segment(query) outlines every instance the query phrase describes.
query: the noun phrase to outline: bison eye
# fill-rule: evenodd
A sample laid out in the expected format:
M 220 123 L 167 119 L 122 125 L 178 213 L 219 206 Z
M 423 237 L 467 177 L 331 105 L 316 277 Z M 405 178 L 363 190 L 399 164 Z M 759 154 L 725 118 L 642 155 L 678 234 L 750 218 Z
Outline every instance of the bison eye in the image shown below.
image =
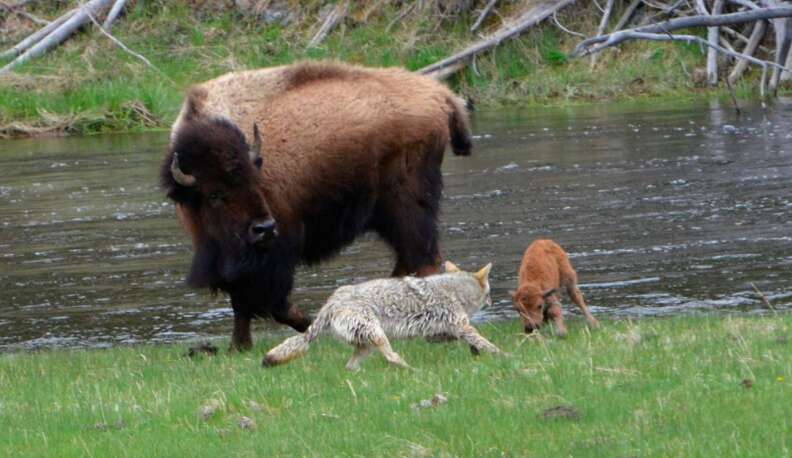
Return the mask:
M 261 157 L 257 157 L 253 162 L 254 166 L 258 169 L 260 169 L 263 163 L 263 161 Z
M 214 191 L 216 192 L 211 192 L 208 196 L 208 198 L 210 205 L 214 206 L 218 205 L 222 203 L 224 196 L 223 192 L 218 191 Z

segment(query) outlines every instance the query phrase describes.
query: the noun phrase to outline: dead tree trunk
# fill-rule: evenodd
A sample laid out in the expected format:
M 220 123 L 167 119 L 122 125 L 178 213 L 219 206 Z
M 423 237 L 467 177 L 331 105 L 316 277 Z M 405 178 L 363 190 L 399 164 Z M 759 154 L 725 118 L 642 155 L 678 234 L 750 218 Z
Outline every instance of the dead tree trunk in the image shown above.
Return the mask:
M 748 42 L 743 50 L 742 54 L 752 56 L 758 47 L 761 40 L 765 33 L 767 25 L 767 21 L 757 21 L 754 27 Z M 737 61 L 732 71 L 728 77 L 729 84 L 734 84 L 742 75 L 748 66 L 748 61 L 743 59 Z

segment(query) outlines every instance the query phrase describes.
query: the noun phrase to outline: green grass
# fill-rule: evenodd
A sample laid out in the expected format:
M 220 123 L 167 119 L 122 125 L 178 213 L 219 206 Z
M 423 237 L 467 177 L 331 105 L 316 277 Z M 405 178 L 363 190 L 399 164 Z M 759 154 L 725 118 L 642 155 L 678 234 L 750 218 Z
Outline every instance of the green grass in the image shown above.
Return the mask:
M 17 68 L 13 76 L 0 79 L 0 127 L 15 123 L 69 133 L 95 133 L 166 128 L 177 113 L 185 87 L 230 71 L 284 64 L 303 59 L 333 58 L 372 66 L 402 66 L 415 70 L 452 54 L 477 39 L 467 30 L 474 18 L 467 14 L 446 21 L 430 12 L 408 14 L 401 21 L 395 21 L 401 12 L 394 6 L 382 5 L 363 22 L 362 14 L 373 2 L 360 2 L 342 26 L 333 31 L 320 47 L 306 50 L 321 2 L 302 2 L 302 20 L 289 26 L 267 25 L 233 11 L 205 11 L 191 7 L 188 0 L 134 2 L 125 16 L 113 27 L 113 34 L 135 51 L 145 55 L 159 70 L 152 70 L 95 31 L 83 31 L 56 50 Z M 593 72 L 587 59 L 571 59 L 566 55 L 579 40 L 549 24 L 545 24 L 476 58 L 475 65 L 449 81 L 452 87 L 476 102 L 477 107 L 497 107 L 507 105 L 561 104 L 642 98 L 691 99 L 703 95 L 725 97 L 725 89 L 706 91 L 696 87 L 688 74 L 705 63 L 700 47 L 678 43 L 633 43 L 624 45 L 619 52 L 603 52 Z M 590 36 L 595 31 L 597 15 L 590 4 L 561 12 L 558 19 L 567 26 Z M 42 1 L 33 5 L 31 11 L 49 19 L 61 13 Z M 756 85 L 750 79 L 736 88 L 740 97 L 754 96 Z M 19 35 L 0 44 L 4 49 L 25 35 L 21 30 Z M 508 16 L 510 6 L 506 5 L 501 13 Z M 14 133 L 0 128 L 0 136 Z M 69 4 L 59 2 L 62 11 Z
M 261 338 L 252 352 L 191 359 L 182 356 L 187 345 L 144 346 L 99 350 L 8 354 L 0 357 L 0 448 L 6 456 L 256 456 L 309 455 L 336 456 L 653 456 L 788 456 L 792 448 L 790 400 L 792 396 L 792 315 L 761 317 L 706 316 L 632 321 L 605 321 L 601 329 L 588 333 L 580 321 L 571 320 L 569 339 L 559 340 L 545 331 L 542 337 L 524 338 L 516 322 L 481 325 L 481 332 L 510 354 L 501 358 L 483 355 L 475 359 L 461 343 L 429 344 L 421 340 L 394 342 L 394 348 L 417 370 L 411 371 L 388 367 L 378 354 L 365 361 L 361 371 L 352 374 L 343 367 L 352 349 L 330 339 L 320 339 L 304 358 L 282 367 L 263 369 L 259 359 L 279 338 Z M 542 412 L 559 405 L 572 406 L 580 417 L 545 419 Z M 449 402 L 431 408 L 413 409 L 411 405 L 443 392 Z M 251 430 L 238 426 L 243 415 L 256 424 Z M 205 419 L 198 412 L 207 404 L 217 408 Z

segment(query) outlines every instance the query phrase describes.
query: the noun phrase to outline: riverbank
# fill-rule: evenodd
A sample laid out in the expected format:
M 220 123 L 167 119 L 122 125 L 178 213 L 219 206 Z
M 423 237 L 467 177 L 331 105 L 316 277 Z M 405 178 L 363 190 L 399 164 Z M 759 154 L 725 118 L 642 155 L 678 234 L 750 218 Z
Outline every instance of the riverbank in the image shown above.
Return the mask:
M 187 345 L 121 347 L 104 350 L 57 351 L 0 355 L 0 448 L 15 456 L 226 456 L 339 455 L 586 456 L 786 456 L 790 449 L 788 402 L 792 393 L 792 314 L 774 316 L 707 316 L 629 321 L 604 321 L 602 328 L 588 333 L 580 320 L 570 320 L 570 338 L 560 341 L 545 329 L 541 336 L 525 338 L 516 321 L 480 325 L 481 332 L 511 355 L 473 357 L 461 343 L 431 344 L 418 340 L 396 342 L 393 348 L 418 370 L 408 371 L 387 367 L 379 355 L 367 359 L 358 374 L 343 369 L 351 349 L 327 338 L 318 341 L 305 358 L 283 367 L 261 369 L 260 358 L 279 338 L 260 337 L 253 352 L 227 355 L 222 341 L 220 354 L 192 359 L 184 356 Z
M 414 70 L 439 60 L 468 45 L 478 37 L 468 30 L 477 15 L 464 12 L 451 18 L 437 17 L 437 13 L 413 11 L 407 14 L 397 6 L 382 5 L 372 8 L 379 1 L 355 10 L 318 47 L 306 49 L 315 31 L 320 1 L 305 7 L 301 19 L 285 25 L 276 21 L 268 24 L 230 9 L 211 9 L 216 2 L 179 1 L 175 2 L 134 2 L 112 29 L 113 34 L 134 51 L 146 57 L 156 69 L 150 68 L 94 30 L 84 30 L 59 48 L 16 69 L 13 74 L 0 78 L 0 137 L 96 133 L 166 129 L 178 110 L 185 89 L 191 84 L 231 71 L 290 63 L 302 59 L 332 58 L 373 66 L 403 66 Z M 705 63 L 700 46 L 681 43 L 634 43 L 601 55 L 593 70 L 588 59 L 567 59 L 567 53 L 580 39 L 547 22 L 477 58 L 474 65 L 449 80 L 449 84 L 479 107 L 593 103 L 605 100 L 660 98 L 667 100 L 728 96 L 725 88 L 703 89 L 693 76 Z M 598 15 L 592 5 L 567 8 L 558 14 L 559 24 L 585 35 L 595 34 Z M 68 3 L 58 3 L 60 9 L 33 3 L 29 10 L 40 17 L 54 18 L 67 9 Z M 735 87 L 738 97 L 756 97 L 754 81 L 759 72 L 755 71 Z M 5 49 L 36 28 L 22 25 L 15 34 L 3 35 Z M 499 24 L 494 18 L 482 28 L 483 33 Z

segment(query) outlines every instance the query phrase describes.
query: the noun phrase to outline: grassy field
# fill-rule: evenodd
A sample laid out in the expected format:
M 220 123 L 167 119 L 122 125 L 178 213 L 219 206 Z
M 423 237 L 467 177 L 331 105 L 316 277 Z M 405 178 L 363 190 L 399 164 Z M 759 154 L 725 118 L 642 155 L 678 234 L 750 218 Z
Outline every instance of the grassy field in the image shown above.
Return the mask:
M 289 365 L 268 369 L 260 368 L 260 357 L 280 339 L 263 337 L 251 353 L 186 358 L 186 344 L 83 351 L 51 351 L 0 355 L 0 448 L 5 456 L 276 456 L 288 455 L 355 456 L 741 456 L 789 456 L 792 449 L 792 315 L 756 317 L 705 316 L 631 321 L 605 321 L 602 328 L 589 333 L 578 320 L 571 321 L 569 339 L 559 340 L 546 330 L 542 336 L 525 338 L 516 322 L 480 325 L 481 332 L 510 354 L 504 357 L 482 356 L 475 359 L 461 343 L 429 344 L 419 340 L 396 342 L 394 347 L 416 370 L 389 368 L 380 356 L 371 357 L 356 374 L 342 368 L 352 350 L 330 339 L 319 340 L 306 357 Z M 440 393 L 448 400 L 430 408 L 413 406 Z
M 85 30 L 56 50 L 16 69 L 12 75 L 0 79 L 0 136 L 63 133 L 93 133 L 158 129 L 166 127 L 174 118 L 186 86 L 231 71 L 283 64 L 302 59 L 332 58 L 374 66 L 402 66 L 415 70 L 449 55 L 478 39 L 467 30 L 475 17 L 465 14 L 447 20 L 428 13 L 409 13 L 399 21 L 400 9 L 380 3 L 379 9 L 370 9 L 376 2 L 359 2 L 348 18 L 319 48 L 307 49 L 321 2 L 303 2 L 302 20 L 288 26 L 261 23 L 232 11 L 206 11 L 194 6 L 201 1 L 162 1 L 133 2 L 127 13 L 113 28 L 113 34 L 135 51 L 147 57 L 158 69 L 152 70 L 95 31 Z M 690 80 L 695 68 L 705 65 L 702 51 L 698 46 L 678 43 L 640 43 L 625 45 L 620 52 L 604 52 L 593 71 L 587 59 L 569 60 L 566 54 L 579 39 L 548 23 L 476 59 L 476 65 L 450 81 L 451 87 L 475 101 L 477 107 L 575 103 L 612 99 L 621 100 L 647 97 L 682 98 L 725 95 L 724 90 L 704 91 Z M 557 18 L 567 27 L 590 36 L 594 32 L 599 15 L 591 4 L 564 10 Z M 30 11 L 44 18 L 54 18 L 74 2 L 64 1 L 55 10 L 48 1 L 34 3 Z M 34 28 L 22 28 L 15 34 L 6 35 L 1 47 L 9 47 Z M 739 96 L 753 95 L 755 84 L 749 80 L 736 87 Z M 509 15 L 508 1 L 500 13 Z M 488 27 L 498 27 L 495 18 Z

